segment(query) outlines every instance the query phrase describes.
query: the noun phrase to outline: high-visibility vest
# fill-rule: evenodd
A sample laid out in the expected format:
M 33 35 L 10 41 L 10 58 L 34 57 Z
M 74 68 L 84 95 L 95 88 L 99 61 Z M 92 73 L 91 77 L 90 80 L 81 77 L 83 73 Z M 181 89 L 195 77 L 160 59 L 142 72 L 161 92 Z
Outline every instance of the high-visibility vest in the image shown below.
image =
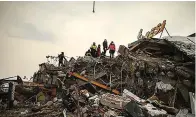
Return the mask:
M 97 48 L 97 46 L 96 45 L 92 45 L 91 48 L 96 50 Z

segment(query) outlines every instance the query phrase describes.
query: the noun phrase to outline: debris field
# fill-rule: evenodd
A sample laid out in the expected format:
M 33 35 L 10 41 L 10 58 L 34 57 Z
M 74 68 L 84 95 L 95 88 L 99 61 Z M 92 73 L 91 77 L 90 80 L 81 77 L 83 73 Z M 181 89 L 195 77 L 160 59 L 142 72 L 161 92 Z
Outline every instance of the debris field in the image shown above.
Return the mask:
M 59 67 L 52 63 L 52 61 L 39 64 L 39 70 L 34 73 L 33 78 L 33 82 L 21 81 L 21 79 L 18 75 L 16 81 L 1 79 L 0 96 L 1 100 L 0 105 L 1 110 L 0 115 L 2 117 L 83 117 L 115 117 L 119 116 L 128 117 L 157 117 L 180 116 L 195 116 L 195 95 L 195 43 L 188 43 L 178 40 L 178 37 L 175 37 L 177 40 L 171 40 L 175 38 L 168 37 L 161 39 L 156 38 L 148 39 L 141 39 L 129 44 L 128 47 L 120 44 L 118 52 L 120 54 L 114 58 L 104 57 L 94 58 L 90 56 L 86 56 L 65 60 L 63 66 Z M 4 83 L 8 83 L 9 87 L 7 92 L 3 89 L 6 89 Z M 46 58 L 53 60 L 58 57 L 48 56 Z

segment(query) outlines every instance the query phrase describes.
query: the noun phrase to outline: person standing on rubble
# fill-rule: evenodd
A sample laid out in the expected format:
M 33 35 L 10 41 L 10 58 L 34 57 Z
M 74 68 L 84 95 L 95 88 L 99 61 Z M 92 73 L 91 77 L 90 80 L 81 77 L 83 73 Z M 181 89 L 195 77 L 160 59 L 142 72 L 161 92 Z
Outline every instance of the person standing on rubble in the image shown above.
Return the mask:
M 101 55 L 101 48 L 99 43 L 97 50 L 97 57 L 100 57 Z
M 91 56 L 91 53 L 90 48 L 87 52 L 86 50 L 85 56 Z
M 109 46 L 108 49 L 109 49 L 110 57 L 110 58 L 114 58 L 115 48 L 116 50 L 114 42 L 112 41 Z
M 63 66 L 63 59 L 66 59 L 64 55 L 64 51 L 63 53 L 62 51 L 60 55 L 58 55 L 59 61 L 59 62 L 58 66 L 60 66 L 58 67 Z
M 137 37 L 138 40 L 143 39 L 143 34 L 142 36 L 143 29 L 140 29 L 140 30 Z
M 93 45 L 91 47 L 91 55 L 94 57 L 96 57 L 96 53 L 97 47 L 95 42 L 93 42 Z
M 108 46 L 107 40 L 105 39 L 103 43 L 103 47 L 104 55 L 105 56 Z

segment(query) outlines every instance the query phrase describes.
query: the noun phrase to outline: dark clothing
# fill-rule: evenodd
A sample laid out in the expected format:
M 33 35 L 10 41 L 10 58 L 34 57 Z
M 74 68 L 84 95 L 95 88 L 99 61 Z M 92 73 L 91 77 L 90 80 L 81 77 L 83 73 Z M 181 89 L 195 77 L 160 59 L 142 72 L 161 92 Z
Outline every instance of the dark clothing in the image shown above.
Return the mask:
M 59 64 L 58 65 L 59 67 L 63 65 L 63 61 L 60 61 L 59 59 Z
M 114 56 L 115 50 L 111 50 L 109 51 L 110 55 L 110 58 L 114 58 Z
M 103 44 L 103 48 L 104 54 L 105 56 L 108 46 L 107 41 L 104 41 Z
M 85 56 L 91 56 L 91 51 L 87 51 L 85 54 Z
M 63 61 L 64 57 L 64 56 L 65 55 L 61 54 L 58 56 L 60 61 Z
M 96 51 L 97 51 L 97 47 L 94 43 L 91 47 L 91 53 L 92 57 L 96 57 L 97 56 Z
M 58 56 L 59 60 L 59 66 L 62 66 L 63 64 L 63 59 L 65 59 L 64 54 L 61 54 Z
M 103 48 L 103 52 L 104 56 L 105 56 L 107 49 L 108 48 Z
M 103 48 L 107 48 L 108 46 L 107 41 L 104 41 L 103 44 Z
M 91 48 L 91 53 L 92 57 L 96 57 L 96 49 Z

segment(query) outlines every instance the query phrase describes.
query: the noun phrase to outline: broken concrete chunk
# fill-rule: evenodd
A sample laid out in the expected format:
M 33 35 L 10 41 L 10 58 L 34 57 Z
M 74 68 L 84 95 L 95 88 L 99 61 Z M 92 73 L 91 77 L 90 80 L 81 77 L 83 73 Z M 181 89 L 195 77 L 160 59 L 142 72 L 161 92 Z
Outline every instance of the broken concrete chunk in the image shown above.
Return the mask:
M 21 112 L 21 115 L 27 114 L 28 112 L 28 110 L 23 111 L 25 112 Z
M 124 108 L 125 112 L 129 115 L 127 116 L 138 117 L 145 117 L 145 116 L 142 109 L 136 102 L 132 100 L 133 101 L 130 101 L 127 105 L 126 104 Z
M 107 106 L 111 108 L 122 109 L 123 109 L 123 108 L 130 100 L 130 99 L 122 97 L 123 96 L 120 96 L 112 94 L 107 93 L 102 95 L 100 100 L 101 104 Z
M 114 111 L 110 110 L 104 113 L 104 117 L 117 117 L 119 115 Z
M 176 116 L 177 117 L 186 117 L 187 113 L 188 115 L 188 110 L 186 109 L 181 109 Z
M 156 85 L 156 89 L 162 90 L 162 91 L 166 92 L 171 90 L 175 88 L 170 84 L 166 84 L 161 81 L 159 82 L 157 82 Z
M 49 101 L 44 105 L 47 106 L 51 106 L 53 103 L 53 101 Z
M 190 100 L 191 110 L 192 114 L 195 114 L 195 94 L 191 92 L 189 92 Z
M 126 46 L 120 45 L 119 48 L 118 53 L 119 53 L 123 56 L 129 55 L 128 54 L 129 51 L 128 48 L 124 47 Z
M 186 102 L 189 102 L 189 94 L 188 90 L 184 85 L 180 84 L 179 83 L 178 88 L 181 94 Z
M 99 95 L 95 95 L 95 96 L 89 98 L 89 102 L 92 103 L 92 106 L 99 106 L 100 100 L 98 96 Z
M 155 116 L 160 116 L 168 114 L 167 113 L 165 110 L 161 109 L 162 110 L 158 109 L 151 104 L 147 103 L 149 104 L 147 104 L 143 106 L 142 107 L 147 110 L 150 115 L 154 117 Z
M 123 97 L 128 98 L 132 100 L 134 100 L 138 102 L 142 101 L 142 99 L 141 99 L 137 96 L 135 95 L 131 92 L 126 89 L 124 89 L 123 92 Z

